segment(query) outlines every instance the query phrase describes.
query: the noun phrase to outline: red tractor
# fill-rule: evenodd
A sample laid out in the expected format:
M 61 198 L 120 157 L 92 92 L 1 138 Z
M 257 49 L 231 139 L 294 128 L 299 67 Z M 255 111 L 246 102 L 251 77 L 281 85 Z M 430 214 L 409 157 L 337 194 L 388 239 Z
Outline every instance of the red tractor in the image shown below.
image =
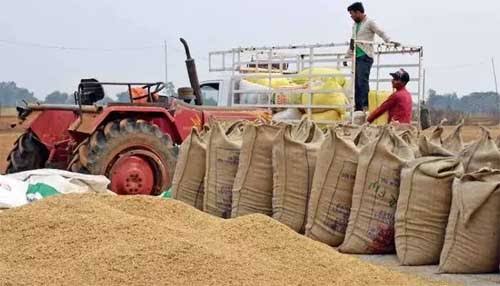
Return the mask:
M 166 190 L 170 186 L 176 163 L 176 146 L 182 143 L 193 127 L 200 127 L 214 119 L 231 121 L 242 119 L 254 120 L 267 117 L 267 111 L 236 108 L 204 107 L 198 81 L 195 65 L 185 41 L 181 39 L 186 50 L 187 58 L 186 63 L 192 88 L 180 89 L 178 98 L 159 96 L 159 92 L 164 88 L 164 83 L 121 83 L 99 82 L 94 79 L 82 80 L 75 95 L 75 105 L 61 105 L 29 104 L 24 107 L 18 107 L 20 124 L 25 131 L 17 140 L 8 158 L 6 173 L 10 173 L 41 168 L 57 168 L 83 173 L 105 175 L 111 180 L 110 189 L 119 194 L 147 194 L 156 195 Z M 105 106 L 99 106 L 94 104 L 105 96 L 103 87 L 108 85 L 128 87 L 130 103 L 111 103 Z M 186 102 L 195 101 L 194 105 Z

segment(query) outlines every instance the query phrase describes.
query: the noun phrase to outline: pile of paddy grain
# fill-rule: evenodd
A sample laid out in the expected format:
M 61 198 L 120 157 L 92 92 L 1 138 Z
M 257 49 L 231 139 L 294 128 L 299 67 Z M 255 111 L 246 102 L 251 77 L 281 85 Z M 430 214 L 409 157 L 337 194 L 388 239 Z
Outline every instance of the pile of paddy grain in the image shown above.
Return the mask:
M 397 273 L 339 253 L 328 246 L 299 235 L 287 227 L 263 215 L 252 215 L 230 220 L 223 220 L 201 212 L 178 201 L 149 197 L 133 197 L 86 194 L 82 195 L 67 195 L 46 199 L 21 208 L 13 209 L 0 213 L 0 285 L 131 285 L 369 285 L 428 285 L 429 282 L 413 276 Z

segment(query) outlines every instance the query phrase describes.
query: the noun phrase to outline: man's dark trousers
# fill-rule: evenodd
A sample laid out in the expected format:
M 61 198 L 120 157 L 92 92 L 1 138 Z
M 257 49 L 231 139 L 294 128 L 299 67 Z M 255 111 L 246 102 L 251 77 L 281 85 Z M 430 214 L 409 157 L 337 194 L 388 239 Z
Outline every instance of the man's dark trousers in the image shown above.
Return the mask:
M 355 100 L 355 111 L 361 111 L 368 108 L 368 96 L 370 88 L 369 83 L 370 71 L 373 64 L 373 59 L 366 55 L 356 58 L 356 67 Z

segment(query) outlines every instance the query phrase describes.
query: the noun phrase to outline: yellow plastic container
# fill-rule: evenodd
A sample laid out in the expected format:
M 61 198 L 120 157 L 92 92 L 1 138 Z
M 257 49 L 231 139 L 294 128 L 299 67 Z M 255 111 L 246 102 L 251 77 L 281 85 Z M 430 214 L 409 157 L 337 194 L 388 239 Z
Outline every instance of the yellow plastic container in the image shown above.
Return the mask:
M 387 91 L 375 91 L 373 90 L 369 92 L 369 112 L 371 113 L 374 111 L 386 101 L 392 93 L 393 92 Z M 384 125 L 388 124 L 389 116 L 388 117 L 388 112 L 386 112 L 383 114 L 375 120 L 372 124 L 377 125 Z
M 336 110 L 330 110 L 328 111 L 327 111 L 319 113 L 313 113 L 310 115 L 310 119 L 314 121 L 339 121 L 343 118 L 342 117 Z M 308 114 L 304 114 L 303 116 L 303 120 L 305 117 L 309 117 Z
M 337 69 L 329 68 L 321 68 L 317 67 L 312 69 L 311 74 L 315 76 L 311 79 L 314 81 L 320 81 L 325 82 L 333 80 L 337 82 L 341 87 L 344 87 L 346 80 L 345 76 L 343 76 L 341 71 Z M 292 82 L 296 84 L 305 84 L 308 82 L 309 70 L 311 69 L 305 69 L 298 73 L 300 77 L 292 78 Z
M 328 93 L 314 93 L 312 96 L 312 105 L 322 105 L 341 106 L 345 106 L 348 102 L 347 98 L 343 92 L 332 92 Z M 312 89 L 316 92 L 341 89 L 340 85 L 333 80 L 327 82 L 319 87 Z M 307 105 L 310 94 L 302 94 L 302 105 Z M 334 108 L 342 116 L 345 112 L 345 108 Z M 323 112 L 326 110 L 316 110 L 316 112 Z
M 270 83 L 268 78 L 264 78 L 250 77 L 246 79 L 246 80 L 252 83 L 258 84 L 266 87 L 277 88 L 288 87 L 292 84 L 289 79 L 285 78 L 272 78 Z

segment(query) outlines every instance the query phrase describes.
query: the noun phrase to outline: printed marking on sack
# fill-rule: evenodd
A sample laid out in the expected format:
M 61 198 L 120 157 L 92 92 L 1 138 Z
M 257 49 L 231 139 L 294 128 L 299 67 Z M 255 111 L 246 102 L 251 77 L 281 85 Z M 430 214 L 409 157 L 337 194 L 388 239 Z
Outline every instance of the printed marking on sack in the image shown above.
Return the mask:
M 394 239 L 395 231 L 393 225 L 379 224 L 374 227 L 369 228 L 367 235 L 372 240 L 368 246 L 367 245 L 367 250 L 374 253 L 381 253 L 392 252 L 394 249 Z
M 232 166 L 238 166 L 239 162 L 239 160 L 240 150 L 236 149 L 217 148 L 217 163 L 221 163 L 226 164 Z
M 340 174 L 339 179 L 336 186 L 337 189 L 347 190 L 351 190 L 353 187 L 355 182 L 357 167 L 357 163 L 351 161 L 345 160 L 341 160 L 342 168 Z
M 338 204 L 335 204 L 330 208 L 329 213 L 332 212 L 335 214 L 333 217 L 328 216 L 327 219 L 327 226 L 334 231 L 341 233 L 345 233 L 347 228 L 349 216 L 350 214 L 350 206 Z

